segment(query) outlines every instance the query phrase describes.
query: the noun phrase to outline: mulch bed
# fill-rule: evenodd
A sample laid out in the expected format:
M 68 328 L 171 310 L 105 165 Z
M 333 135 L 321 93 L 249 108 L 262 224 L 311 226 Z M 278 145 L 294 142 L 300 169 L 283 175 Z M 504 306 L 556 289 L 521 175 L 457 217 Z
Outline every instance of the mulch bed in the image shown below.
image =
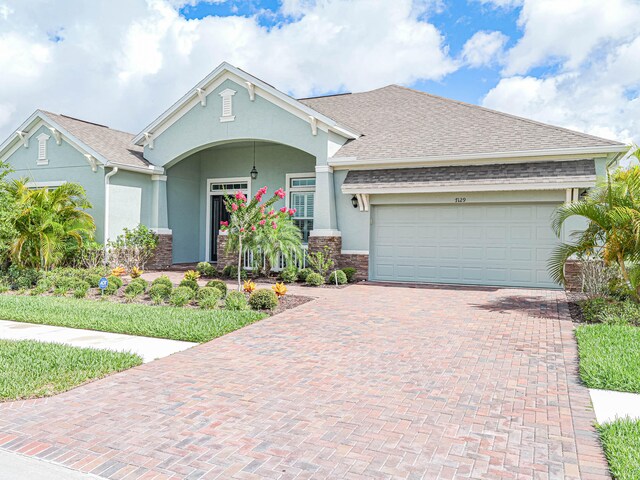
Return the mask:
M 279 305 L 276 309 L 270 312 L 272 316 L 283 312 L 287 310 L 295 308 L 299 306 L 307 303 L 315 299 L 314 298 L 300 295 L 292 295 L 288 294 L 280 298 Z

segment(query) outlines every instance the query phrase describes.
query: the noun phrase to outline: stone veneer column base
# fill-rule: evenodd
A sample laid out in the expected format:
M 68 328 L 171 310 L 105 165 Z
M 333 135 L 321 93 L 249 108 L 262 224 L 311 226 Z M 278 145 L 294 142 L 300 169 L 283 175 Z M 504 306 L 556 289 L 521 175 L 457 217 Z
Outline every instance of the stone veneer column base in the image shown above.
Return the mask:
M 228 235 L 218 235 L 217 240 L 217 259 L 216 266 L 217 270 L 222 270 L 225 266 L 230 265 L 237 265 L 237 255 L 230 253 L 226 253 L 226 246 Z
M 151 269 L 160 270 L 170 268 L 172 265 L 172 234 L 158 234 L 158 243 L 153 256 L 147 263 L 146 268 Z
M 369 254 L 340 254 L 338 261 L 338 267 L 341 268 L 349 267 L 357 269 L 356 270 L 355 280 L 368 280 L 368 270 Z
M 565 275 L 565 289 L 570 292 L 581 292 L 583 287 L 582 270 L 582 262 L 578 260 L 566 260 L 564 271 Z

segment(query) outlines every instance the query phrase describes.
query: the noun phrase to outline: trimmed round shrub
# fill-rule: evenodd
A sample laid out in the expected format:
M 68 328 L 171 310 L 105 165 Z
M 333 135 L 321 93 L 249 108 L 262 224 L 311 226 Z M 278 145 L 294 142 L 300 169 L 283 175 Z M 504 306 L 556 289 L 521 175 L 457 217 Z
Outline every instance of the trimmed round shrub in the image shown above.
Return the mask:
M 286 283 L 291 283 L 295 282 L 298 278 L 298 271 L 296 267 L 285 267 L 281 272 L 279 276 L 280 280 Z
M 304 269 L 299 270 L 297 274 L 298 278 L 299 281 L 306 282 L 308 275 L 313 272 L 312 270 L 308 268 L 304 268 Z
M 212 287 L 203 287 L 198 291 L 197 296 L 197 300 L 198 304 L 201 308 L 210 309 L 218 308 L 217 307 L 222 295 L 219 289 Z
M 130 281 L 129 284 L 136 284 L 143 288 L 143 291 L 147 291 L 146 290 L 148 286 L 148 282 L 145 280 L 139 277 L 138 277 Z
M 347 277 L 343 270 L 337 270 L 333 272 L 332 272 L 329 277 L 329 283 L 335 285 L 336 283 L 339 285 L 343 285 L 347 283 Z
M 181 307 L 188 304 L 192 300 L 194 295 L 194 291 L 190 288 L 185 286 L 179 286 L 174 289 L 171 294 L 169 300 L 170 304 L 177 307 Z
M 165 285 L 171 289 L 172 287 L 173 289 L 173 284 L 167 275 L 161 275 L 161 276 L 157 278 L 152 281 L 152 286 L 162 284 L 160 285 Z
M 73 291 L 73 296 L 76 298 L 85 298 L 89 292 L 90 286 L 88 282 L 82 280 L 78 280 L 75 284 Z
M 113 275 L 109 275 L 107 278 L 109 285 L 116 285 L 116 290 L 122 287 L 123 286 L 123 282 L 121 278 L 117 276 Z
M 224 299 L 228 292 L 228 288 L 225 282 L 221 280 L 212 280 L 208 282 L 207 281 L 206 287 L 211 287 L 216 288 L 221 291 L 221 295 Z
M 244 293 L 236 291 L 232 291 L 227 294 L 225 301 L 225 309 L 232 311 L 239 311 L 248 309 L 247 299 Z
M 143 284 L 136 282 L 131 281 L 125 288 L 124 292 L 126 296 L 131 297 L 136 297 L 144 293 L 145 291 L 145 287 Z
M 148 293 L 150 298 L 157 304 L 161 303 L 166 300 L 170 297 L 172 291 L 172 287 L 168 286 L 164 283 L 159 283 L 151 286 Z
M 255 290 L 250 296 L 249 299 L 249 305 L 255 310 L 272 310 L 278 306 L 278 299 L 275 293 L 270 289 L 263 288 Z
M 216 277 L 218 273 L 215 267 L 208 262 L 199 262 L 196 267 L 196 270 L 202 275 L 208 277 Z
M 319 274 L 314 272 L 312 272 L 307 275 L 306 280 L 306 284 L 312 286 L 319 286 L 324 284 L 325 282 L 324 278 Z
M 357 271 L 355 268 L 351 267 L 346 267 L 341 269 L 345 274 L 347 279 L 347 282 L 350 283 L 354 282 Z
M 222 272 L 222 275 L 227 278 L 237 279 L 238 273 L 238 271 L 237 266 L 233 265 L 226 265 Z M 246 280 L 248 277 L 246 270 L 243 269 L 240 274 L 242 280 Z
M 192 292 L 197 292 L 199 288 L 199 286 L 196 280 L 189 280 L 185 279 L 180 282 L 179 287 L 185 287 L 189 288 L 194 291 Z
M 110 282 L 107 287 L 108 288 L 104 289 L 104 294 L 107 295 L 113 295 L 117 293 L 119 289 L 119 288 L 116 283 L 112 283 Z

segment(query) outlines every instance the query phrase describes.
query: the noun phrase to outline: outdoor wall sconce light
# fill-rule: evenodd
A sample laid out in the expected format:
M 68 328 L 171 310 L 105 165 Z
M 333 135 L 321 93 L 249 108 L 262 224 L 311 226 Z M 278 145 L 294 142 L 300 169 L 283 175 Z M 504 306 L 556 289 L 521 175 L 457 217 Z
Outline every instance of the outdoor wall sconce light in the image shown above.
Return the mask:
M 352 199 L 351 200 L 352 205 L 354 208 L 358 208 L 359 204 L 358 201 L 358 197 L 357 199 L 356 195 L 353 195 Z

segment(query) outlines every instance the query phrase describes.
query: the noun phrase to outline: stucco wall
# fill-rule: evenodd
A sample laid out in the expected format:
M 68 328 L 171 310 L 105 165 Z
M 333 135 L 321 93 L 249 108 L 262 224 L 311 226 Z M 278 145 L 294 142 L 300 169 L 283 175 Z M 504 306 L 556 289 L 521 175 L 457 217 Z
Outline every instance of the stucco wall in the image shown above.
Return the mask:
M 151 175 L 134 172 L 119 170 L 110 180 L 109 235 L 110 239 L 114 239 L 121 233 L 124 227 L 135 228 L 138 224 L 151 225 L 152 195 Z
M 73 182 L 81 184 L 85 189 L 89 200 L 93 206 L 89 211 L 96 223 L 96 240 L 103 242 L 104 208 L 104 170 L 100 167 L 94 173 L 82 153 L 77 150 L 62 139 L 61 145 L 57 145 L 51 133 L 46 127 L 42 126 L 31 137 L 28 148 L 20 147 L 8 158 L 8 162 L 14 170 L 8 178 L 25 178 L 37 182 Z M 38 142 L 36 138 L 41 132 L 51 136 L 47 143 L 47 149 L 48 165 L 37 165 L 38 149 Z
M 207 188 L 207 179 L 216 179 L 249 177 L 253 162 L 253 144 L 243 144 L 239 146 L 228 145 L 201 151 L 183 160 L 167 170 L 167 185 L 169 201 L 169 227 L 173 232 L 173 247 L 174 262 L 179 263 L 200 261 L 206 258 L 207 204 L 209 200 Z M 259 173 L 258 178 L 251 182 L 251 194 L 266 185 L 270 194 L 279 188 L 286 188 L 285 174 L 290 173 L 305 173 L 314 172 L 315 158 L 308 154 L 283 145 L 262 143 L 256 146 L 256 166 Z M 276 209 L 285 205 L 285 200 L 276 202 Z

